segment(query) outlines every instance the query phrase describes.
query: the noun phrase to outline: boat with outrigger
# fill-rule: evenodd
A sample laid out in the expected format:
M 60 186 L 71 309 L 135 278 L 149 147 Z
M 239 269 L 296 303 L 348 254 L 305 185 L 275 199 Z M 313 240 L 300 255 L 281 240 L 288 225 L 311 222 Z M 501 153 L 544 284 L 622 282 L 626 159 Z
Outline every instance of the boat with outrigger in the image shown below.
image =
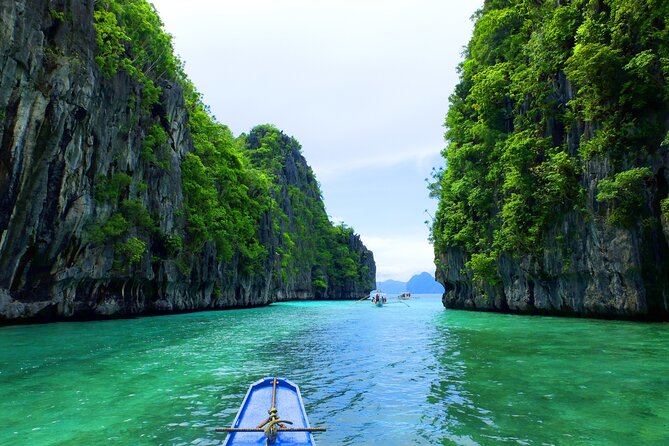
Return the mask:
M 259 446 L 263 444 L 267 446 L 316 446 L 312 433 L 317 432 L 324 432 L 326 428 L 316 428 L 310 426 L 298 386 L 287 379 L 278 377 L 266 377 L 250 385 L 250 386 L 233 423 L 230 428 L 215 428 L 216 432 L 228 432 L 223 446 Z
M 404 292 L 400 294 L 396 297 L 400 300 L 409 300 L 411 297 L 411 293 L 409 292 Z
M 378 307 L 382 307 L 386 302 L 387 304 L 387 295 L 379 290 L 375 290 L 370 293 L 370 297 L 372 304 Z

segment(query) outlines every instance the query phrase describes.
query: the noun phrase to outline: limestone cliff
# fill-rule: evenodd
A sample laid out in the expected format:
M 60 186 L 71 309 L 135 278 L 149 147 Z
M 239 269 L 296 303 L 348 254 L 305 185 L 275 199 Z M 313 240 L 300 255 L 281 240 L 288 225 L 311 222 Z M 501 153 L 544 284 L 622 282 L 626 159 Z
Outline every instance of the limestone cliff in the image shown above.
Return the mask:
M 103 75 L 96 60 L 97 49 L 93 0 L 15 0 L 0 3 L 0 322 L 89 318 L 264 305 L 279 299 L 316 297 L 329 298 L 357 297 L 361 290 L 374 288 L 374 259 L 356 238 L 351 249 L 361 252 L 369 278 L 333 290 L 326 282 L 327 293 L 316 293 L 309 285 L 309 271 L 285 271 L 277 260 L 276 244 L 266 243 L 263 264 L 254 270 L 240 266 L 237 253 L 224 260 L 210 241 L 196 249 L 186 250 L 181 244 L 189 238 L 182 183 L 182 165 L 187 154 L 194 151 L 181 84 L 169 78 L 154 77 L 161 96 L 148 110 L 142 102 L 147 87 L 122 70 L 110 76 Z M 269 213 L 258 223 L 256 237 L 264 242 L 280 237 Z M 158 155 L 146 150 L 152 128 L 159 128 L 168 136 Z M 306 163 L 302 157 L 285 163 L 306 170 Z M 294 187 L 313 187 L 294 178 Z M 126 223 L 118 232 L 113 223 L 118 220 Z
M 669 234 L 667 223 L 669 179 L 669 53 L 667 49 L 667 4 L 653 6 L 620 0 L 584 2 L 534 2 L 488 0 L 477 16 L 475 31 L 461 68 L 461 81 L 452 97 L 447 123 L 446 169 L 439 173 L 431 191 L 441 200 L 434 226 L 436 278 L 445 285 L 444 303 L 445 307 L 522 313 L 661 320 L 669 320 Z
M 263 244 L 270 247 L 276 265 L 280 265 L 280 272 L 275 278 L 276 295 L 286 299 L 358 299 L 374 288 L 376 269 L 372 252 L 367 249 L 352 229 L 342 225 L 332 227 L 326 212 L 317 180 L 303 157 L 299 143 L 271 126 L 265 125 L 254 128 L 246 138 L 247 149 L 252 163 L 257 167 L 266 168 L 274 173 L 276 180 L 273 194 L 279 204 L 271 210 L 268 217 L 278 223 L 278 230 L 264 232 Z

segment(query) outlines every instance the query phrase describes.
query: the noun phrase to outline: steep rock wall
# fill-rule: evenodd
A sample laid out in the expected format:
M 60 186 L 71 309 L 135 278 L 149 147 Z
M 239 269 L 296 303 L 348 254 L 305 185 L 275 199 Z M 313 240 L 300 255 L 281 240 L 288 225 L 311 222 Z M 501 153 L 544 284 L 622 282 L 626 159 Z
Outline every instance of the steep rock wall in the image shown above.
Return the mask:
M 503 255 L 496 263 L 499 280 L 497 284 L 478 284 L 465 266 L 470 257 L 461 249 L 451 248 L 438 258 L 437 278 L 446 288 L 442 301 L 447 308 L 534 314 L 665 320 L 669 317 L 669 297 L 666 290 L 668 233 L 656 227 L 629 229 L 614 228 L 607 224 L 601 214 L 594 212 L 595 202 L 592 197 L 588 203 L 589 213 L 572 211 L 565 216 L 562 223 L 552 228 L 547 235 L 542 256 L 525 255 L 519 258 Z
M 440 173 L 432 191 L 442 200 L 434 226 L 436 277 L 446 288 L 442 301 L 446 307 L 490 311 L 650 320 L 669 320 L 669 236 L 667 221 L 669 149 L 669 95 L 666 42 L 668 4 L 650 6 L 615 0 L 608 2 L 484 2 L 461 71 L 461 81 L 451 99 L 448 119 L 447 169 Z
M 321 196 L 320 186 L 302 154 L 300 145 L 296 140 L 269 126 L 258 126 L 247 136 L 247 146 L 252 160 L 256 166 L 260 167 L 277 158 L 281 161 L 272 168 L 276 177 L 276 189 L 274 193 L 278 207 L 270 212 L 268 221 L 279 221 L 279 227 L 272 231 L 265 223 L 262 242 L 270 249 L 276 266 L 274 287 L 280 299 L 359 299 L 375 287 L 376 268 L 373 253 L 366 248 L 357 234 L 351 229 L 343 226 L 333 227 L 327 215 Z
M 277 299 L 309 297 L 308 292 L 300 293 L 295 286 L 280 287 L 275 280 L 281 275 L 281 265 L 268 259 L 262 274 L 246 275 L 237 266 L 236 258 L 222 263 L 209 242 L 198 253 L 170 252 L 169 239 L 186 237 L 181 170 L 181 161 L 192 148 L 182 90 L 177 83 L 163 82 L 160 101 L 147 113 L 140 112 L 141 87 L 123 71 L 106 79 L 96 65 L 96 35 L 93 25 L 93 0 L 16 0 L 0 4 L 0 322 L 37 321 L 107 317 L 264 305 Z M 147 246 L 138 262 L 119 262 L 118 246 L 91 242 L 90 229 L 107 221 L 120 209 L 123 198 L 150 213 L 156 226 L 150 230 L 132 227 L 128 236 L 141 235 Z M 168 134 L 168 145 L 162 152 L 160 166 L 141 155 L 149 127 L 158 121 Z M 96 188 L 120 174 L 129 179 L 118 200 L 109 202 L 96 198 Z M 257 232 L 272 234 L 271 221 L 267 219 Z M 347 297 L 343 293 L 327 297 Z
M 642 218 L 631 227 L 615 227 L 606 220 L 612 208 L 597 200 L 598 184 L 613 173 L 613 162 L 607 157 L 587 162 L 580 183 L 585 192 L 583 208 L 566 212 L 545 234 L 541 255 L 513 256 L 503 253 L 495 264 L 498 280 L 495 284 L 482 283 L 476 280 L 466 266 L 471 257 L 461 248 L 451 248 L 437 257 L 436 279 L 446 286 L 442 304 L 448 308 L 530 314 L 579 316 L 605 318 L 651 320 L 669 320 L 669 225 L 661 211 L 660 200 L 667 196 L 669 180 L 669 147 L 663 147 L 654 155 L 638 162 L 650 166 L 655 175 L 645 183 L 645 187 L 639 199 L 643 201 Z M 566 144 L 570 153 L 576 154 L 582 142 L 592 137 L 591 131 L 585 123 L 576 120 L 571 127 L 577 131 L 567 134 L 560 134 L 555 137 Z M 562 76 L 562 82 L 557 94 L 565 104 L 574 97 L 570 82 Z

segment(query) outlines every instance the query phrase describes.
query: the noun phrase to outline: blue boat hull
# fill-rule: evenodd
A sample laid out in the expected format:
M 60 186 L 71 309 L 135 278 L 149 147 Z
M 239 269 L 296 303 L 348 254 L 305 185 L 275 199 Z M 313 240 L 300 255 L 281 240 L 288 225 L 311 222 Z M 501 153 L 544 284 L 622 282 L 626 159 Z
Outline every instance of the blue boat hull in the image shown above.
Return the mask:
M 269 417 L 268 410 L 272 405 L 273 382 L 274 378 L 268 377 L 251 384 L 231 428 L 239 428 L 256 427 L 262 424 Z M 298 385 L 284 378 L 277 378 L 275 405 L 279 417 L 283 420 L 290 420 L 294 424 L 286 426 L 292 428 L 306 428 L 310 427 Z M 224 446 L 239 446 L 244 445 L 265 446 L 267 437 L 261 432 L 230 432 L 224 442 Z M 313 435 L 308 432 L 279 432 L 276 441 L 271 445 L 282 446 L 315 446 Z

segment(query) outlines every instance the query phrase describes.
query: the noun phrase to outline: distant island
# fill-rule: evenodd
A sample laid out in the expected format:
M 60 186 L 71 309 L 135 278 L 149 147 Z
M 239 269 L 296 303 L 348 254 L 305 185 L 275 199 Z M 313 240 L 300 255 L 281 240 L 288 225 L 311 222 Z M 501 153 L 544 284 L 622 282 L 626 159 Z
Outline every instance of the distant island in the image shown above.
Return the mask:
M 395 280 L 388 280 L 376 283 L 377 288 L 387 293 L 399 293 L 407 291 L 412 293 L 423 294 L 439 294 L 444 293 L 444 287 L 430 274 L 426 272 L 422 272 L 422 273 L 415 275 L 407 282 L 403 282 Z

